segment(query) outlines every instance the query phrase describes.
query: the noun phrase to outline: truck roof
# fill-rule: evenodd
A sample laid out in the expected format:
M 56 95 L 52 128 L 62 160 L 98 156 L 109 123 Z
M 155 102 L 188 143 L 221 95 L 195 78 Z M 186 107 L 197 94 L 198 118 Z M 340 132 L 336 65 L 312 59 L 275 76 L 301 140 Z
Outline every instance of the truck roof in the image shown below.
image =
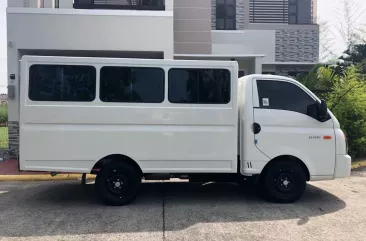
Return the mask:
M 130 64 L 161 65 L 172 65 L 176 66 L 197 65 L 206 67 L 212 67 L 216 68 L 225 67 L 238 67 L 238 63 L 235 61 L 209 60 L 184 60 L 162 59 L 150 59 L 128 58 L 116 58 L 94 57 L 80 57 L 58 56 L 42 56 L 28 55 L 24 55 L 21 60 L 27 62 L 27 61 L 31 62 L 46 61 L 51 63 L 53 62 L 57 63 L 62 62 L 66 63 L 68 62 L 77 63 L 81 63 L 100 64 L 98 63 L 107 64 Z
M 292 82 L 297 80 L 294 79 L 289 77 L 279 75 L 263 74 L 250 74 L 252 75 L 247 75 L 243 77 L 239 78 L 239 82 L 242 78 L 243 80 L 248 79 L 258 79 L 275 80 L 279 80 L 279 79 L 283 80 L 287 80 Z

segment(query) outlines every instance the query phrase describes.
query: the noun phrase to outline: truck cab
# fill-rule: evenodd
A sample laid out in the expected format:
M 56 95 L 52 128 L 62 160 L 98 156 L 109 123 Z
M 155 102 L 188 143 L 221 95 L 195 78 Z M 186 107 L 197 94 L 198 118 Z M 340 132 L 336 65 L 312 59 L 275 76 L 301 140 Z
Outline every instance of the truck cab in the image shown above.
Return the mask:
M 351 159 L 347 154 L 346 138 L 337 119 L 327 107 L 325 101 L 320 99 L 302 84 L 293 79 L 281 76 L 267 75 L 249 75 L 239 79 L 238 95 L 239 121 L 239 149 L 242 162 L 241 173 L 245 175 L 260 174 L 274 168 L 277 163 L 298 163 L 303 170 L 307 180 L 313 181 L 322 180 L 328 180 L 336 178 L 349 176 Z M 278 180 L 273 175 L 273 182 L 279 182 L 279 186 L 284 190 L 290 188 L 293 178 L 291 167 L 287 171 L 286 164 L 279 167 L 277 171 L 281 173 Z

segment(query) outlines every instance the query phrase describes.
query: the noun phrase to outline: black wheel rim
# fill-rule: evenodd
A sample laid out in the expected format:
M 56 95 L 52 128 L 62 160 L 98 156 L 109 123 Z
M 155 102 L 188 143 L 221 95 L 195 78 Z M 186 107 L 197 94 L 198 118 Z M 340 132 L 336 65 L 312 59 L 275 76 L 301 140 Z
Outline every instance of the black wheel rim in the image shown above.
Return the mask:
M 122 195 L 126 193 L 129 189 L 129 184 L 128 180 L 125 175 L 119 173 L 115 170 L 112 170 L 109 174 L 107 179 L 106 181 L 107 189 L 112 193 L 118 195 Z
M 273 182 L 273 183 L 276 189 L 281 192 L 286 193 L 293 191 L 293 189 L 295 185 L 295 180 L 293 172 L 293 170 L 289 169 L 290 170 L 285 169 L 281 169 L 274 175 Z

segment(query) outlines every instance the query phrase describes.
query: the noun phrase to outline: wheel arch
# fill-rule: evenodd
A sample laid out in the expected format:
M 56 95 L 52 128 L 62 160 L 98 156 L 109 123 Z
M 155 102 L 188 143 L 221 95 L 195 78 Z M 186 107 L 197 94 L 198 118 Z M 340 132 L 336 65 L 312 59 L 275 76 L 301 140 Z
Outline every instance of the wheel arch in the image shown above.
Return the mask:
M 261 173 L 261 175 L 267 171 L 270 166 L 271 165 L 279 161 L 283 161 L 296 162 L 300 164 L 306 176 L 306 180 L 309 181 L 311 176 L 310 177 L 310 172 L 308 167 L 305 162 L 304 162 L 300 159 L 297 157 L 290 155 L 280 155 L 282 156 L 278 156 L 270 160 L 264 167 Z
M 126 163 L 130 165 L 134 168 L 142 175 L 143 173 L 141 168 L 137 162 L 130 157 L 126 155 L 122 154 L 111 154 L 102 158 L 95 163 L 92 169 L 91 173 L 96 173 L 100 171 L 105 165 L 111 162 L 122 162 Z

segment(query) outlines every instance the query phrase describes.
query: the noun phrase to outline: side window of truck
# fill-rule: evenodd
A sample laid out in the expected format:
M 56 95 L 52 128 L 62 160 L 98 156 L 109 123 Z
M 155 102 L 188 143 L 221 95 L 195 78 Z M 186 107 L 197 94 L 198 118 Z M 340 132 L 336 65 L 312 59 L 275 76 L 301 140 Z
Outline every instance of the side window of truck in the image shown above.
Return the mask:
M 129 67 L 109 66 L 101 67 L 100 76 L 100 100 L 104 102 L 116 102 L 139 103 L 160 103 L 164 101 L 165 72 L 163 68 L 145 67 Z
M 268 109 L 272 109 L 285 110 L 292 111 L 308 115 L 308 106 L 314 104 L 315 100 L 299 87 L 291 83 L 286 82 L 282 81 L 266 80 L 257 80 L 258 96 L 259 96 L 260 108 Z
M 70 65 L 55 65 L 38 64 L 30 66 L 29 72 L 29 88 L 28 96 L 31 101 L 52 101 L 75 102 L 92 102 L 96 96 L 96 69 L 92 66 Z
M 168 93 L 168 98 L 171 103 L 196 104 L 226 104 L 230 102 L 231 97 L 231 80 L 230 71 L 226 69 L 208 69 L 180 68 L 178 69 L 174 68 L 169 70 Z

